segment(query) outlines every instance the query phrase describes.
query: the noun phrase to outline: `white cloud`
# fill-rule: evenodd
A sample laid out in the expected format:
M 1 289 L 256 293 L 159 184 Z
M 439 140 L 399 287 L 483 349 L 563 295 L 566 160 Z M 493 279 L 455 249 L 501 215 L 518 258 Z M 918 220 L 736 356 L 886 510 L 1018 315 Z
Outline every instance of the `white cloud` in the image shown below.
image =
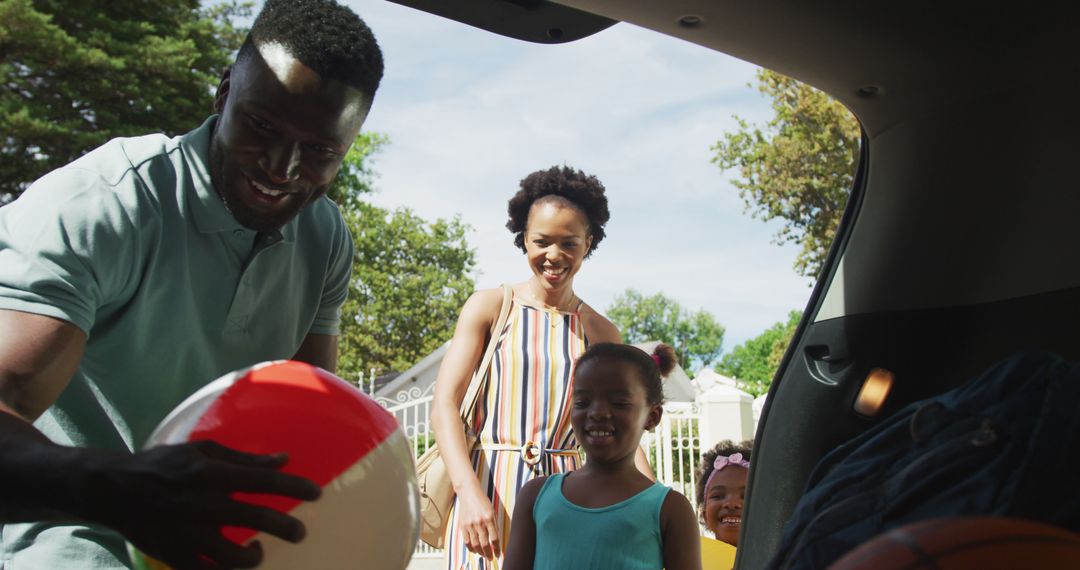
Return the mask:
M 349 2 L 374 29 L 387 58 L 387 73 L 365 129 L 387 133 L 393 142 L 374 163 L 379 174 L 377 204 L 408 207 L 428 218 L 460 214 L 474 229 L 469 241 L 478 249 L 480 287 L 524 278 L 528 269 L 504 227 L 506 202 L 528 172 L 564 162 L 598 176 L 607 187 L 613 215 L 607 238 L 579 276 L 576 290 L 600 310 L 627 286 L 649 293 L 663 291 L 689 308 L 707 308 L 728 328 L 727 349 L 755 335 L 796 308 L 801 309 L 811 289 L 791 268 L 796 249 L 770 243 L 777 226 L 750 218 L 727 176 L 711 163 L 710 145 L 734 126 L 733 114 L 758 123 L 770 117 L 768 102 L 747 86 L 756 68 L 737 59 L 623 23 L 589 38 L 561 46 L 540 46 L 512 40 L 386 2 L 355 0 Z

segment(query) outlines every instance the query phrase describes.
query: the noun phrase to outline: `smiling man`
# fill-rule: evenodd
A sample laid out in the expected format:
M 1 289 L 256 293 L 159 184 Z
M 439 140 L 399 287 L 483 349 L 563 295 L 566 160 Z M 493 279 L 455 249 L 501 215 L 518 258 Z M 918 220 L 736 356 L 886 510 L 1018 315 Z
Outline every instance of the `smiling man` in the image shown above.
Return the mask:
M 114 140 L 35 182 L 17 201 L 0 209 L 0 524 L 0 568 L 128 568 L 123 535 L 146 552 L 180 567 L 250 567 L 262 558 L 258 544 L 240 547 L 221 539 L 220 525 L 246 526 L 295 541 L 304 537 L 303 525 L 291 517 L 231 500 L 233 491 L 263 492 L 311 500 L 320 492 L 311 482 L 279 473 L 285 457 L 248 455 L 205 443 L 138 452 L 157 423 L 188 395 L 222 374 L 264 360 L 292 358 L 335 370 L 340 307 L 345 299 L 352 260 L 352 242 L 339 211 L 325 195 L 369 111 L 383 71 L 382 55 L 370 30 L 354 13 L 329 0 L 268 0 L 231 68 L 220 81 L 213 115 L 191 133 L 175 138 L 156 135 Z

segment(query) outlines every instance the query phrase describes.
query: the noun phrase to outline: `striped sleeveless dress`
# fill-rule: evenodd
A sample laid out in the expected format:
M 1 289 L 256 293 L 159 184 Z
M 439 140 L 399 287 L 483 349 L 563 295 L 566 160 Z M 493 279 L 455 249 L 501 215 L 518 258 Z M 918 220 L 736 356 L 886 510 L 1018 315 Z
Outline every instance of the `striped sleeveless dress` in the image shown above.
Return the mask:
M 588 345 L 578 307 L 573 313 L 565 313 L 525 305 L 514 299 L 507 322 L 499 337 L 484 393 L 479 396 L 474 421 L 469 428 L 480 437 L 472 455 L 472 463 L 480 484 L 492 502 L 501 545 L 504 551 L 509 542 L 510 522 L 517 494 L 524 484 L 535 477 L 567 472 L 576 469 L 580 463 L 576 440 L 570 424 L 573 365 Z M 501 560 L 491 561 L 468 551 L 457 527 L 457 508 L 452 511 L 446 539 L 446 559 L 450 570 L 494 570 L 500 568 Z

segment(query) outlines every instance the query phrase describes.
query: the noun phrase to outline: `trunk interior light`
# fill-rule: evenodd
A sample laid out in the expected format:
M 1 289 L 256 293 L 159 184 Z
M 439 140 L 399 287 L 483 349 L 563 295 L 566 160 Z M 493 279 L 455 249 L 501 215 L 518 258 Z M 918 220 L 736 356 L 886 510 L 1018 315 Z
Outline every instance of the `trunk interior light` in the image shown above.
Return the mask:
M 855 401 L 854 408 L 855 412 L 862 416 L 873 417 L 880 411 L 890 392 L 895 378 L 894 372 L 881 368 L 875 368 L 870 371 L 861 388 Z

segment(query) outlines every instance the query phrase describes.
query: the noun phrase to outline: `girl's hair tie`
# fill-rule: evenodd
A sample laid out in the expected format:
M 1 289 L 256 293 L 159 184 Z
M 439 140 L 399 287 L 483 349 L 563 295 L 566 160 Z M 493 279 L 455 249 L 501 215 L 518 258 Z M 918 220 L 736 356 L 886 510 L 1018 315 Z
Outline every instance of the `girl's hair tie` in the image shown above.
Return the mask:
M 656 354 L 652 354 L 651 357 L 657 366 L 659 367 L 661 362 L 661 358 L 660 355 Z

